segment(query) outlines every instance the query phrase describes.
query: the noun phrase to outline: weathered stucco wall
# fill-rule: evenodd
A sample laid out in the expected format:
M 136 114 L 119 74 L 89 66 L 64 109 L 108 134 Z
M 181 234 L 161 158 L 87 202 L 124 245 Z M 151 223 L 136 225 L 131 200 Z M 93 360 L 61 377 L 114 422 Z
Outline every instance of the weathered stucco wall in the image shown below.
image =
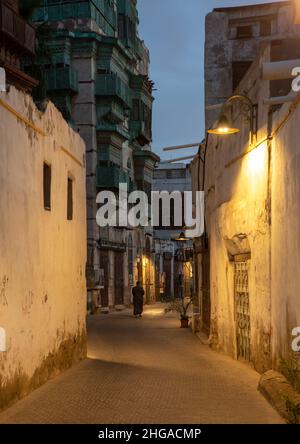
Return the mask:
M 270 56 L 270 48 L 267 44 L 242 81 L 237 92 L 248 95 L 258 106 L 258 133 L 254 150 L 249 143 L 248 136 L 249 124 L 242 115 L 242 108 L 237 104 L 227 110 L 227 114 L 232 117 L 233 126 L 243 129 L 240 134 L 226 137 L 210 136 L 207 153 L 205 191 L 206 195 L 206 218 L 209 243 L 211 267 L 210 276 L 211 304 L 211 344 L 237 358 L 234 269 L 234 259 L 237 255 L 249 254 L 249 279 L 251 346 L 251 360 L 257 370 L 262 371 L 272 367 L 278 368 L 281 356 L 288 358 L 292 352 L 292 330 L 300 325 L 299 275 L 300 257 L 300 226 L 299 222 L 300 206 L 299 202 L 300 182 L 299 175 L 300 155 L 298 151 L 300 110 L 299 102 L 285 104 L 275 111 L 264 105 L 263 99 L 269 97 L 269 82 L 261 80 L 261 66 L 264 61 L 268 61 Z M 198 164 L 194 161 L 194 170 Z
M 300 153 L 299 149 L 300 131 L 300 107 L 298 103 L 289 119 L 277 134 L 272 143 L 272 258 L 272 281 L 271 285 L 272 301 L 272 344 L 274 365 L 276 366 L 281 355 L 288 358 L 291 354 L 292 330 L 300 325 L 300 300 L 299 296 L 300 268 L 300 178 Z M 289 112 L 290 104 L 285 104 L 274 117 L 273 127 L 276 128 Z
M 205 106 L 221 103 L 233 93 L 233 87 L 236 70 L 234 64 L 240 64 L 241 70 L 241 63 L 250 63 L 256 59 L 261 44 L 270 40 L 295 37 L 299 36 L 299 25 L 293 25 L 293 19 L 294 13 L 293 2 L 286 2 L 286 4 L 279 2 L 270 3 L 231 8 L 217 8 L 206 16 L 205 30 L 206 34 L 205 45 Z M 205 117 L 206 121 L 206 129 L 210 126 L 218 116 L 218 110 L 214 109 L 206 109 Z M 252 30 L 252 36 L 245 38 L 238 37 L 238 28 L 251 26 Z M 269 34 L 265 35 L 261 30 L 261 23 L 267 23 L 270 25 Z
M 86 304 L 85 274 L 86 252 L 86 224 L 84 142 L 67 124 L 53 105 L 49 102 L 44 112 L 37 110 L 30 96 L 11 88 L 9 93 L 1 93 L 0 114 L 0 305 L 0 326 L 6 331 L 6 351 L 0 354 L 0 409 L 21 397 L 79 359 L 86 356 L 86 331 L 85 326 Z M 51 211 L 45 211 L 43 200 L 43 167 L 44 161 L 51 165 L 52 174 L 51 197 Z M 67 220 L 67 177 L 73 178 L 73 220 Z M 22 118 L 17 118 L 14 109 Z
M 214 347 L 224 351 L 236 358 L 237 354 L 234 273 L 234 258 L 242 254 L 250 254 L 249 270 L 251 348 L 252 360 L 256 368 L 262 371 L 270 366 L 270 336 L 271 332 L 270 295 L 270 252 L 269 197 L 269 179 L 268 146 L 266 141 L 246 155 L 241 155 L 249 148 L 249 123 L 243 115 L 243 107 L 237 101 L 227 113 L 232 116 L 234 126 L 243 129 L 240 133 L 232 136 L 222 137 L 210 135 L 207 154 L 205 190 L 206 198 L 206 218 L 209 241 L 211 268 L 210 272 L 212 321 L 211 330 L 211 341 Z M 253 64 L 247 76 L 240 85 L 238 92 L 249 96 L 258 106 L 258 128 L 257 141 L 264 139 L 267 134 L 268 108 L 262 105 L 263 97 L 268 95 L 268 82 L 256 82 L 259 75 L 262 61 L 268 57 L 268 51 L 264 51 L 258 64 Z
M 291 354 L 292 330 L 300 324 L 300 304 L 298 294 L 299 279 L 297 275 L 300 257 L 299 209 L 299 155 L 297 151 L 300 112 L 298 104 L 287 104 L 276 110 L 263 104 L 263 99 L 281 92 L 274 93 L 274 85 L 262 80 L 262 63 L 274 57 L 274 44 L 270 47 L 270 37 L 278 39 L 299 38 L 300 26 L 293 24 L 294 9 L 291 4 L 276 4 L 252 7 L 219 9 L 208 15 L 206 21 L 206 45 L 205 72 L 206 105 L 221 103 L 232 94 L 233 62 L 255 60 L 235 92 L 249 96 L 258 107 L 258 132 L 254 150 L 248 137 L 249 124 L 243 116 L 245 109 L 237 103 L 227 109 L 227 117 L 231 118 L 234 127 L 243 129 L 239 134 L 226 137 L 210 136 L 208 145 L 205 180 L 206 216 L 210 263 L 210 291 L 211 313 L 210 342 L 215 347 L 237 358 L 237 324 L 234 273 L 236 261 L 248 259 L 251 361 L 259 372 L 272 367 L 277 368 L 281 356 L 287 357 Z M 200 303 L 200 313 L 204 297 L 201 291 L 203 283 L 202 271 L 203 246 L 198 239 L 195 243 L 197 253 Z M 193 189 L 197 190 L 202 185 L 203 171 L 200 166 L 200 181 L 197 176 L 198 162 L 193 160 Z M 206 127 L 210 127 L 220 113 L 220 108 L 206 109 Z M 237 38 L 237 27 L 251 25 L 252 38 Z M 261 20 L 270 20 L 270 36 L 264 36 L 260 26 Z M 276 57 L 295 58 L 292 50 L 286 53 L 284 45 L 280 56 L 278 46 Z M 203 312 L 200 316 L 200 327 L 204 330 Z

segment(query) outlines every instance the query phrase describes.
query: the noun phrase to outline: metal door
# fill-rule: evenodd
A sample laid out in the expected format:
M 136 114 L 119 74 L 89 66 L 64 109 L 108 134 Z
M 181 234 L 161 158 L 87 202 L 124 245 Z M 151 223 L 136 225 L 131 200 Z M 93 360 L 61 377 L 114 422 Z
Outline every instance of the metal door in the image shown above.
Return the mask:
M 124 303 L 124 254 L 120 252 L 115 252 L 114 255 L 114 293 L 115 305 L 123 305 Z
M 182 263 L 177 260 L 177 257 L 174 261 L 174 294 L 175 298 L 179 298 L 182 297 L 182 287 L 181 282 L 182 280 L 180 276 L 182 275 Z
M 249 283 L 249 278 L 248 274 L 249 266 L 249 260 L 244 261 L 235 261 L 235 275 L 234 279 L 235 291 L 235 316 L 236 328 L 237 350 L 237 357 L 251 362 L 250 321 L 250 310 Z

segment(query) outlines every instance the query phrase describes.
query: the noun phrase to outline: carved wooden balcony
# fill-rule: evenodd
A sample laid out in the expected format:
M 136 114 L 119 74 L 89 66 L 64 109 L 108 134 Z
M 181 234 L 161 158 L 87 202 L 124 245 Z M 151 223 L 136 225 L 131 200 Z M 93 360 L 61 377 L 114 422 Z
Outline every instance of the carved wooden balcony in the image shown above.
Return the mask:
M 4 0 L 0 0 L 0 42 L 1 46 L 5 46 L 13 52 L 20 54 L 29 54 L 34 55 L 35 51 L 35 29 L 31 26 Z

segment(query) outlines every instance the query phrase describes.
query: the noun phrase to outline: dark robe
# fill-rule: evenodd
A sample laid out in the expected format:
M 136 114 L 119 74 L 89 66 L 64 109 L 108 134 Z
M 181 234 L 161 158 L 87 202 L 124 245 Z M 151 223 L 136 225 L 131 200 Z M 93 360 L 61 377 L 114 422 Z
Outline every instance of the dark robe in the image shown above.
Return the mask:
M 145 293 L 143 287 L 139 286 L 137 286 L 132 289 L 133 300 L 134 310 L 134 315 L 137 316 L 141 315 L 143 313 L 143 309 L 144 299 L 143 297 Z

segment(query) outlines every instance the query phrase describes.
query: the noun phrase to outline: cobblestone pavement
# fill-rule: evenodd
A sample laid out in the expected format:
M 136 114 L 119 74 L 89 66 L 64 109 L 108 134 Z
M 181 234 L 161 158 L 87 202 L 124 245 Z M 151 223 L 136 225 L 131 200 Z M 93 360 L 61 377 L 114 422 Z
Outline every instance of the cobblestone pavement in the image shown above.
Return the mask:
M 121 424 L 142 423 L 161 423 L 165 424 L 184 423 L 200 424 L 223 423 L 281 423 L 282 421 L 257 390 L 259 375 L 246 365 L 235 361 L 228 357 L 212 351 L 200 343 L 199 339 L 189 331 L 178 328 L 179 321 L 172 316 L 166 317 L 159 305 L 154 307 L 148 307 L 143 319 L 134 319 L 128 311 L 90 317 L 88 321 L 89 329 L 89 348 L 88 359 L 51 381 L 0 415 L 0 423 L 117 423 Z

